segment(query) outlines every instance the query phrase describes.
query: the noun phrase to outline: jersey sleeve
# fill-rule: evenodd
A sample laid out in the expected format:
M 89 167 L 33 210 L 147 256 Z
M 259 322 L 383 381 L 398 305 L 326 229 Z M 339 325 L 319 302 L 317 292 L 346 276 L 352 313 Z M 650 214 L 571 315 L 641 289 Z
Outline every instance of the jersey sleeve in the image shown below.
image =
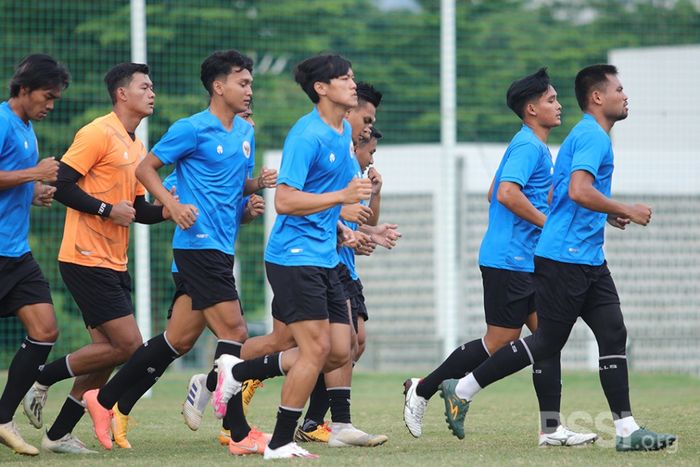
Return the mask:
M 537 148 L 532 144 L 519 144 L 511 149 L 510 154 L 501 171 L 500 182 L 506 181 L 516 183 L 521 187 L 525 187 L 528 181 L 534 172 L 539 160 L 539 154 Z
M 0 116 L 0 159 L 7 157 L 7 154 L 4 154 L 4 149 L 6 140 L 10 126 L 8 121 L 3 117 L 5 116 Z
M 289 136 L 284 145 L 280 169 L 278 176 L 278 184 L 284 184 L 289 186 L 298 190 L 302 190 L 305 184 L 310 167 L 316 156 L 318 149 L 316 141 L 297 133 Z
M 179 120 L 172 125 L 158 143 L 153 147 L 151 152 L 164 164 L 172 164 L 194 152 L 197 146 L 197 140 L 196 131 L 193 125 L 187 120 Z
M 571 171 L 583 170 L 592 174 L 594 178 L 597 177 L 600 166 L 605 155 L 609 152 L 610 144 L 610 139 L 605 135 L 598 132 L 587 132 L 579 136 L 576 141 L 572 158 Z
M 247 177 L 252 179 L 253 175 L 255 166 L 255 138 L 253 134 L 251 137 L 250 145 L 251 143 L 251 154 L 249 158 L 248 157 L 247 168 Z
M 73 142 L 61 159 L 61 161 L 75 170 L 84 176 L 89 172 L 91 168 L 97 164 L 106 153 L 106 147 L 108 140 L 103 131 L 98 125 L 89 124 L 79 130 L 75 137 Z

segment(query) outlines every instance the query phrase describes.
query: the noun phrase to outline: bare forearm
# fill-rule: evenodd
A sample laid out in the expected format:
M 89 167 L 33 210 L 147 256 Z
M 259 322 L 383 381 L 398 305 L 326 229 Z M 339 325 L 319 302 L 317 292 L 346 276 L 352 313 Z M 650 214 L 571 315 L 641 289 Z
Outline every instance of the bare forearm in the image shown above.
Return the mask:
M 263 188 L 260 176 L 255 178 L 247 178 L 245 182 L 244 188 L 244 192 L 243 196 L 248 196 L 259 191 Z
M 27 169 L 12 171 L 0 171 L 0 191 L 18 186 L 22 184 L 39 180 L 36 170 L 32 167 Z
M 342 191 L 333 192 L 318 194 L 309 193 L 289 188 L 285 189 L 278 185 L 275 197 L 275 207 L 278 214 L 301 216 L 317 213 L 333 207 L 343 202 Z
M 380 215 L 381 193 L 377 193 L 372 195 L 369 205 L 370 209 L 372 210 L 372 214 L 367 221 L 367 225 L 368 224 L 375 226 L 378 224 Z
M 502 199 L 499 195 L 499 202 L 516 215 L 521 218 L 541 228 L 543 227 L 546 220 L 546 216 L 542 212 L 535 208 L 525 195 L 520 191 L 515 191 L 510 193 Z
M 628 217 L 628 206 L 605 196 L 591 185 L 586 186 L 584 185 L 574 189 L 570 188 L 569 195 L 571 199 L 579 205 L 589 210 L 604 213 L 615 216 L 624 217 Z
M 162 205 L 167 207 L 176 201 L 168 189 L 164 187 L 156 169 L 150 166 L 141 164 L 136 168 L 136 176 L 141 183 L 143 184 L 147 191 L 151 193 Z

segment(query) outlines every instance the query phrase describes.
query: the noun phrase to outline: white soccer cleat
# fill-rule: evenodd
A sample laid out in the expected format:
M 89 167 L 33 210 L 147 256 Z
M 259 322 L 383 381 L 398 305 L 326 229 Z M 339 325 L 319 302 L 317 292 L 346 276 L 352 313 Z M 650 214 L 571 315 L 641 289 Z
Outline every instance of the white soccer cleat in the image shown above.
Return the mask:
M 227 404 L 231 397 L 240 392 L 242 388 L 242 383 L 234 379 L 231 371 L 234 366 L 243 361 L 233 355 L 223 354 L 215 362 L 218 374 L 217 385 L 212 398 L 212 404 L 216 418 L 221 419 L 225 416 L 227 408 Z
M 404 393 L 405 397 L 404 412 L 404 423 L 413 437 L 418 438 L 422 435 L 422 422 L 428 402 L 426 399 L 416 394 L 416 388 L 420 380 L 419 378 L 410 378 L 404 382 Z
M 35 447 L 25 442 L 21 436 L 13 419 L 9 422 L 0 425 L 0 442 L 14 450 L 18 454 L 35 456 L 39 454 L 39 450 Z
M 387 435 L 375 435 L 366 433 L 356 428 L 351 423 L 331 423 L 331 431 L 328 443 L 329 447 L 349 447 L 353 446 L 362 447 L 372 447 L 382 445 L 388 441 Z
M 182 408 L 182 414 L 186 424 L 191 430 L 196 431 L 200 427 L 204 411 L 213 394 L 206 388 L 207 374 L 196 374 L 191 377 L 188 386 L 188 392 Z
M 287 444 L 274 449 L 267 446 L 264 452 L 264 460 L 273 459 L 296 458 L 301 458 L 316 459 L 320 456 L 311 453 L 300 447 L 295 442 L 291 442 Z
M 35 382 L 28 391 L 23 400 L 23 409 L 31 424 L 38 429 L 43 426 L 43 421 L 42 412 L 46 403 L 49 387 Z
M 45 432 L 40 446 L 43 450 L 55 453 L 76 454 L 95 454 L 98 452 L 96 451 L 88 449 L 84 443 L 76 437 L 69 433 L 59 439 L 54 441 L 49 439 Z
M 562 425 L 559 425 L 555 432 L 547 434 L 543 433 L 540 433 L 539 438 L 539 447 L 554 446 L 580 446 L 593 443 L 597 440 L 598 435 L 594 433 L 578 433 L 573 431 Z

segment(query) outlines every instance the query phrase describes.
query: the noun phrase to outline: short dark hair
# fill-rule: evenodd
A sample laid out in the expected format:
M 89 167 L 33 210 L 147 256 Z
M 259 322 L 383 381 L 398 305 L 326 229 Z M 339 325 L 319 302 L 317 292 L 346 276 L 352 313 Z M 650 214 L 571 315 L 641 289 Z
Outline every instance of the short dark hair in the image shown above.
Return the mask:
M 18 97 L 21 87 L 27 88 L 30 92 L 39 89 L 50 89 L 57 88 L 66 89 L 69 85 L 70 75 L 65 66 L 59 63 L 52 57 L 46 54 L 33 54 L 24 58 L 19 62 L 10 82 L 10 97 Z
M 320 54 L 307 59 L 297 64 L 294 70 L 294 79 L 301 87 L 313 103 L 318 103 L 320 99 L 314 88 L 314 83 L 318 82 L 329 83 L 333 79 L 347 74 L 351 66 L 351 62 L 337 54 L 330 54 Z
M 368 102 L 374 105 L 375 109 L 379 107 L 383 94 L 374 88 L 371 84 L 363 82 L 357 83 L 357 87 L 358 105 L 362 105 L 363 102 Z
M 116 103 L 116 92 L 118 88 L 128 86 L 132 79 L 134 74 L 137 73 L 149 74 L 149 67 L 145 64 L 126 62 L 112 67 L 106 74 L 104 78 L 105 83 L 113 105 Z
M 607 64 L 596 64 L 584 68 L 577 73 L 575 80 L 575 92 L 577 101 L 579 106 L 582 111 L 586 111 L 588 104 L 588 99 L 592 91 L 596 89 L 600 89 L 602 84 L 608 82 L 608 75 L 617 75 L 618 71 L 615 66 Z
M 223 51 L 217 51 L 208 56 L 201 64 L 200 77 L 202 84 L 211 97 L 213 94 L 213 83 L 218 77 L 230 74 L 234 69 L 236 71 L 245 69 L 252 73 L 253 69 L 253 60 L 249 57 L 233 49 Z
M 542 67 L 537 71 L 511 83 L 506 95 L 506 101 L 507 105 L 520 119 L 524 119 L 524 109 L 526 104 L 542 96 L 548 89 L 551 83 L 546 67 Z

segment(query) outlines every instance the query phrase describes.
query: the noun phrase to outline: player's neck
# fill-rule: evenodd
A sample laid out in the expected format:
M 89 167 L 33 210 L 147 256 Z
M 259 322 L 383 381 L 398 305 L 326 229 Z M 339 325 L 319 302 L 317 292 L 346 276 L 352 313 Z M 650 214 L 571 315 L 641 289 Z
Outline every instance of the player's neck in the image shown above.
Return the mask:
M 229 131 L 233 128 L 233 124 L 236 112 L 223 102 L 219 99 L 213 98 L 210 102 L 209 110 L 221 123 L 225 130 Z
M 27 114 L 24 109 L 17 97 L 12 97 L 8 100 L 8 104 L 11 110 L 28 126 L 29 120 Z
M 136 129 L 144 117 L 129 110 L 117 105 L 112 109 L 124 127 L 128 134 L 135 133 Z
M 586 113 L 590 114 L 602 128 L 606 133 L 609 133 L 611 129 L 614 125 L 615 121 L 608 119 L 602 112 L 598 111 L 591 111 L 589 109 Z
M 343 123 L 348 109 L 344 106 L 325 98 L 322 98 L 317 105 L 317 109 L 320 117 L 324 122 L 339 133 L 342 133 L 343 129 Z
M 525 121 L 525 125 L 529 127 L 538 139 L 542 141 L 546 145 L 548 141 L 548 137 L 550 133 L 552 128 L 546 127 L 540 125 L 535 122 Z

